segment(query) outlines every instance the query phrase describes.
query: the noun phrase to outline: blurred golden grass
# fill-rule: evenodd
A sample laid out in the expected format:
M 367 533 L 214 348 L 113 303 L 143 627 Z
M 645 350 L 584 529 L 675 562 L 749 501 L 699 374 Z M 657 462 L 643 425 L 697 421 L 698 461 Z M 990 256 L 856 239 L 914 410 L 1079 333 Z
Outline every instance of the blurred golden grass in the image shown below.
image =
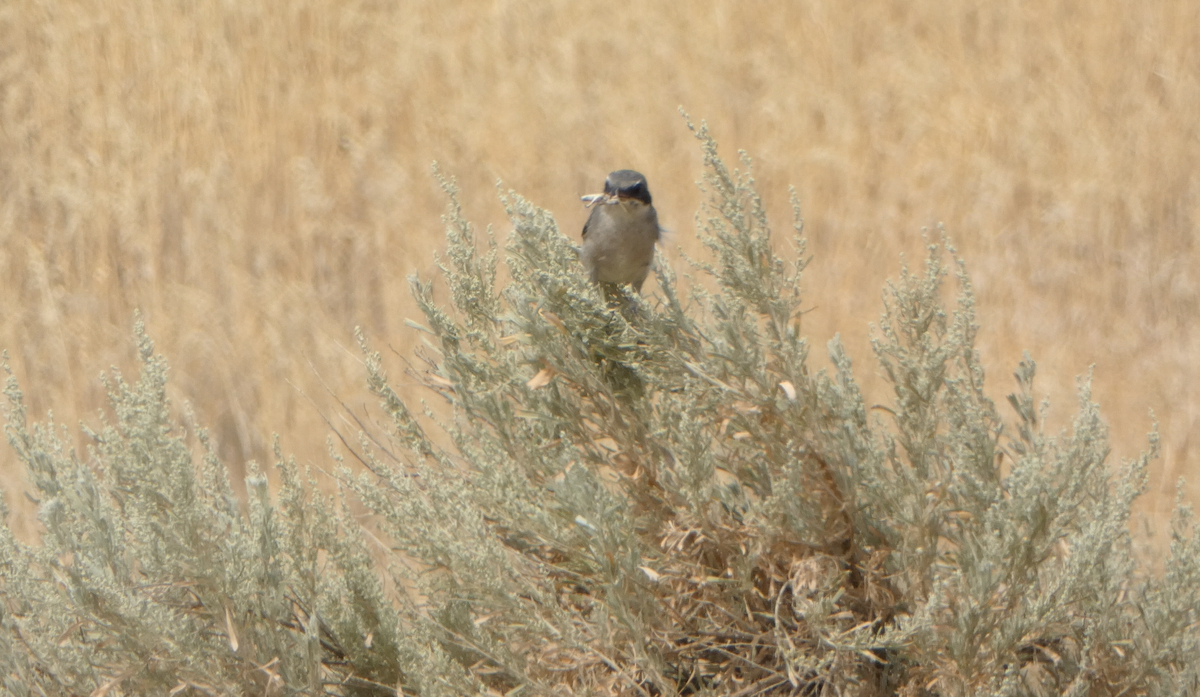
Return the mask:
M 321 381 L 355 408 L 369 402 L 351 333 L 360 324 L 377 345 L 412 351 L 407 274 L 433 275 L 445 200 L 429 174 L 431 160 L 459 178 L 470 218 L 506 229 L 493 189 L 497 178 L 556 213 L 565 233 L 576 235 L 585 215 L 577 196 L 595 190 L 609 170 L 628 166 L 646 172 L 673 244 L 693 253 L 699 153 L 676 108 L 708 122 L 729 157 L 742 147 L 756 158 L 756 175 L 780 230 L 787 228 L 787 185 L 795 184 L 805 208 L 811 254 L 805 329 L 818 348 L 840 331 L 871 396 L 885 400 L 866 342 L 885 280 L 898 274 L 900 252 L 920 264 L 923 228 L 943 221 L 968 263 L 978 293 L 981 347 L 997 400 L 1010 390 L 1009 374 L 1025 349 L 1036 357 L 1061 425 L 1074 408 L 1074 378 L 1096 364 L 1095 395 L 1111 423 L 1117 456 L 1132 456 L 1144 445 L 1151 407 L 1162 422 L 1164 448 L 1146 505 L 1160 531 L 1179 477 L 1199 454 L 1189 439 L 1200 417 L 1194 358 L 1199 350 L 1195 233 L 1200 214 L 1200 5 L 1190 0 L 973 4 L 932 1 L 616 3 L 298 1 L 283 3 L 17 0 L 0 8 L 0 287 L 5 299 L 0 334 L 36 418 L 52 407 L 59 423 L 96 422 L 104 391 L 96 376 L 110 365 L 133 369 L 130 328 L 135 307 L 173 367 L 173 399 L 190 402 L 237 473 L 250 458 L 269 462 L 272 431 L 303 461 L 326 466 L 324 413 L 335 412 Z M 17 529 L 32 530 L 17 463 L 5 449 L 0 468 Z

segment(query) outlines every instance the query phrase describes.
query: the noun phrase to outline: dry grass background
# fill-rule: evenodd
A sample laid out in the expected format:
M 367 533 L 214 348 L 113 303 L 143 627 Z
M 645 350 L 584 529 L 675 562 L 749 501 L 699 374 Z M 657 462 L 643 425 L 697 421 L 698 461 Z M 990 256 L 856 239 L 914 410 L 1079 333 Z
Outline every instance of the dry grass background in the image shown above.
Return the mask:
M 133 368 L 132 315 L 140 307 L 158 347 L 171 360 L 175 402 L 190 402 L 237 472 L 249 458 L 269 462 L 272 432 L 303 461 L 326 467 L 324 414 L 335 411 L 322 382 L 356 408 L 369 402 L 351 331 L 361 324 L 375 343 L 408 355 L 414 342 L 406 275 L 432 276 L 445 201 L 428 172 L 433 159 L 459 178 L 470 218 L 506 229 L 493 189 L 497 178 L 556 213 L 564 231 L 576 236 L 586 214 L 577 196 L 596 190 L 608 170 L 630 166 L 647 174 L 671 242 L 693 252 L 699 153 L 676 108 L 707 121 L 728 155 L 747 149 L 779 230 L 787 229 L 787 185 L 795 184 L 805 208 L 811 254 L 805 329 L 818 348 L 840 331 L 873 395 L 883 398 L 867 344 L 868 326 L 881 312 L 880 288 L 898 272 L 900 252 L 920 263 L 922 227 L 944 222 L 973 273 L 993 396 L 1003 398 L 1023 349 L 1031 351 L 1060 418 L 1074 410 L 1074 378 L 1096 364 L 1095 393 L 1111 423 L 1117 456 L 1132 456 L 1144 445 L 1152 407 L 1162 423 L 1164 449 L 1145 508 L 1160 531 L 1180 474 L 1199 484 L 1200 444 L 1189 440 L 1200 419 L 1198 256 L 1193 240 L 1200 214 L 1200 5 L 1191 0 L 961 3 L 932 0 L 778 3 L 721 0 L 675 3 L 289 1 L 285 3 L 138 0 L 12 1 L 0 6 L 0 343 L 39 418 L 52 407 L 59 423 L 96 422 L 104 391 L 96 376 L 110 365 Z M 0 469 L 18 530 L 34 529 L 17 464 L 4 449 Z

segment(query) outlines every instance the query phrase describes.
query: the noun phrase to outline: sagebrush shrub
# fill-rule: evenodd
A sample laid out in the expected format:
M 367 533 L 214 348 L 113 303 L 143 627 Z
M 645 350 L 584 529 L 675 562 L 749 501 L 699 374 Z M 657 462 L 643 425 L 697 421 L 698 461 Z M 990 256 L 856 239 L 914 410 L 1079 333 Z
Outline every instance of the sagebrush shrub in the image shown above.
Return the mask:
M 749 169 L 729 171 L 701 126 L 707 201 L 696 220 L 712 260 L 692 264 L 713 283 L 694 283 L 684 298 L 668 265 L 658 264 L 659 294 L 643 298 L 587 283 L 571 241 L 549 214 L 512 192 L 502 198 L 514 227 L 503 252 L 511 281 L 497 288 L 500 248 L 489 233 L 481 247 L 447 180 L 447 306 L 437 304 L 429 281 L 411 281 L 428 347 L 411 373 L 452 407 L 447 423 L 409 406 L 389 385 L 381 357 L 365 346 L 368 382 L 392 420 L 390 441 L 363 435 L 352 446 L 364 468 L 339 467 L 341 491 L 326 497 L 277 447 L 278 491 L 256 470 L 245 480 L 250 506 L 243 509 L 201 429 L 195 451 L 165 398 L 166 365 L 138 325 L 143 371 L 136 385 L 112 377 L 109 388 L 115 421 L 92 433 L 87 454 L 72 452 L 53 424 L 29 424 L 18 388 L 9 380 L 8 436 L 36 486 L 45 533 L 40 544 L 27 546 L 0 528 L 0 666 L 6 691 L 15 695 L 214 694 L 973 695 L 1191 694 L 1196 688 L 1200 550 L 1189 509 L 1180 505 L 1165 576 L 1149 577 L 1133 559 L 1127 522 L 1153 452 L 1117 466 L 1108 461 L 1107 432 L 1084 381 L 1072 429 L 1048 435 L 1033 397 L 1034 363 L 1020 363 L 1008 422 L 985 394 L 969 275 L 944 237 L 929 246 L 923 269 L 888 285 L 873 350 L 895 399 L 868 410 L 837 338 L 826 346 L 835 370 L 811 371 L 799 321 L 805 255 L 799 204 L 793 199 L 795 262 L 779 257 Z M 943 284 L 952 275 L 958 291 L 953 307 L 942 304 Z M 360 504 L 373 514 L 365 526 L 350 511 Z

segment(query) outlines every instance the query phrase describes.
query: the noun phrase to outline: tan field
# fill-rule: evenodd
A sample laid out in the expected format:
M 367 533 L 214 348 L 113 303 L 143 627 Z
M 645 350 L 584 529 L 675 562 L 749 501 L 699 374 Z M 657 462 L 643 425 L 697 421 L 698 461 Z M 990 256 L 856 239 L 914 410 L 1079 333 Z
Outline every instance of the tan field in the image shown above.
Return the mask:
M 1178 476 L 1189 476 L 1191 499 L 1200 491 L 1200 444 L 1189 441 L 1200 420 L 1200 276 L 1195 238 L 1200 216 L 1200 4 L 1192 0 L 958 4 L 936 1 L 596 3 L 294 1 L 285 3 L 15 0 L 0 9 L 0 337 L 36 419 L 52 409 L 59 424 L 98 423 L 105 396 L 97 376 L 111 365 L 133 369 L 132 313 L 140 307 L 159 350 L 171 360 L 174 403 L 189 403 L 238 477 L 248 460 L 270 462 L 272 433 L 302 462 L 327 469 L 325 418 L 338 419 L 334 393 L 358 411 L 371 404 L 351 330 L 358 324 L 388 357 L 396 383 L 414 343 L 407 275 L 434 276 L 445 199 L 429 172 L 432 161 L 459 178 L 469 218 L 507 231 L 494 183 L 499 180 L 555 213 L 565 233 L 576 236 L 586 215 L 578 196 L 598 190 L 608 170 L 629 167 L 646 173 L 669 238 L 666 253 L 682 266 L 676 246 L 694 255 L 700 152 L 677 109 L 707 121 L 729 161 L 748 150 L 778 231 L 788 230 L 787 186 L 795 185 L 804 207 L 811 255 L 804 326 L 821 358 L 826 341 L 840 332 L 873 399 L 886 400 L 867 342 L 886 280 L 898 276 L 901 253 L 920 264 L 923 228 L 943 223 L 967 262 L 978 295 L 981 349 L 997 401 L 1015 386 L 1010 376 L 1024 349 L 1033 353 L 1060 426 L 1074 410 L 1075 379 L 1095 364 L 1095 394 L 1111 426 L 1115 457 L 1132 457 L 1145 445 L 1154 409 L 1164 443 L 1144 505 L 1146 527 L 1163 531 Z M 5 448 L 0 469 L 15 528 L 28 535 L 36 528 L 18 462 Z

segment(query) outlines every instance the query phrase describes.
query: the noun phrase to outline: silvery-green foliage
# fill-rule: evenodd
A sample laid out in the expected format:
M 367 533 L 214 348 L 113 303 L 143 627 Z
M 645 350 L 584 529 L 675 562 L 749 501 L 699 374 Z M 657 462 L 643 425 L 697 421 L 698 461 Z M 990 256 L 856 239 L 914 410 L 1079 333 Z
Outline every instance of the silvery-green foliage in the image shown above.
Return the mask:
M 194 432 L 196 449 L 189 445 L 185 429 L 172 418 L 166 394 L 167 363 L 154 350 L 139 321 L 135 330 L 143 371 L 133 385 L 115 375 L 107 381 L 114 420 L 96 431 L 84 430 L 91 443 L 85 458 L 80 458 L 53 424 L 29 424 L 21 393 L 10 376 L 7 389 L 8 440 L 29 470 L 39 501 L 39 518 L 45 529 L 40 545 L 22 544 L 7 526 L 0 528 L 0 604 L 5 688 L 12 694 L 323 694 L 332 676 L 367 675 L 398 685 L 403 657 L 396 614 L 380 591 L 379 577 L 366 553 L 360 528 L 347 513 L 316 495 L 312 481 L 304 482 L 295 464 L 279 457 L 276 502 L 272 502 L 266 477 L 254 470 L 246 480 L 246 504 L 239 502 L 203 431 Z M 344 683 L 347 694 L 370 684 L 352 679 Z M 371 633 L 370 650 L 360 650 Z
M 717 684 L 684 680 L 680 654 L 654 632 L 671 624 L 669 603 L 654 588 L 675 564 L 667 544 L 672 528 L 717 540 L 726 525 L 741 526 L 738 550 L 716 544 L 710 553 L 733 589 L 753 588 L 764 555 L 781 553 L 784 566 L 810 555 L 831 555 L 839 566 L 827 595 L 794 600 L 809 626 L 801 650 L 779 651 L 792 688 L 847 689 L 864 677 L 897 686 L 911 680 L 945 693 L 1045 691 L 1050 681 L 1075 690 L 1099 680 L 1094 668 L 1139 629 L 1130 604 L 1134 570 L 1126 528 L 1130 502 L 1142 490 L 1148 455 L 1121 467 L 1110 482 L 1106 432 L 1085 387 L 1072 433 L 1046 436 L 1032 407 L 1032 360 L 1021 364 L 1013 436 L 984 391 L 984 374 L 974 347 L 976 329 L 972 289 L 963 264 L 943 241 L 931 245 L 922 274 L 905 270 L 887 294 L 874 350 L 896 394 L 886 420 L 870 419 L 845 352 L 836 339 L 828 345 L 835 372 L 810 372 L 798 318 L 804 255 L 798 204 L 794 263 L 774 253 L 763 204 L 748 172 L 728 170 L 703 126 L 696 130 L 705 157 L 707 205 L 696 217 L 714 261 L 695 264 L 714 279 L 716 288 L 681 299 L 672 270 L 659 263 L 660 298 L 653 300 L 611 293 L 586 283 L 569 241 L 551 216 L 512 192 L 504 197 L 514 229 L 507 247 L 511 285 L 491 295 L 492 256 L 480 260 L 450 184 L 450 309 L 435 304 L 429 284 L 413 283 L 436 348 L 429 382 L 455 409 L 451 450 L 441 452 L 425 438 L 407 465 L 405 497 L 426 501 L 453 494 L 462 503 L 416 514 L 441 521 L 431 529 L 416 519 L 393 516 L 388 533 L 425 564 L 429 577 L 419 610 L 452 646 L 493 667 L 494 687 L 545 686 L 547 677 L 488 647 L 517 646 L 526 652 L 549 635 L 562 653 L 602 652 L 618 690 L 701 691 Z M 861 603 L 894 606 L 871 617 L 839 617 L 831 602 L 857 582 Z M 380 515 L 411 505 L 371 491 L 378 481 L 367 477 L 356 485 Z M 946 252 L 955 260 L 958 297 L 951 309 L 942 304 Z M 468 632 L 442 626 L 451 606 L 485 619 Z M 471 551 L 440 558 L 426 548 L 461 545 L 463 526 L 472 529 Z M 496 542 L 511 555 L 492 564 L 467 563 Z M 1143 689 L 1154 673 L 1123 668 L 1124 687 Z M 567 579 L 587 602 L 572 604 L 554 596 Z M 401 434 L 411 430 L 407 409 L 392 406 Z M 377 358 L 371 359 L 377 386 L 392 404 Z M 887 584 L 862 588 L 868 566 Z M 486 285 L 455 285 L 455 279 L 486 278 Z M 1120 663 L 1135 666 L 1141 659 L 1128 650 Z M 510 585 L 524 586 L 514 604 Z
M 970 276 L 943 233 L 929 243 L 922 267 L 888 284 L 872 348 L 893 393 L 888 405 L 867 405 L 846 351 L 836 337 L 826 344 L 832 370 L 812 370 L 800 322 L 805 251 L 800 207 L 794 194 L 791 249 L 780 255 L 745 155 L 739 170 L 726 166 L 705 126 L 693 127 L 706 165 L 696 227 L 709 253 L 686 292 L 661 258 L 655 295 L 588 283 L 571 238 L 550 214 L 512 191 L 500 195 L 513 227 L 503 248 L 464 219 L 455 184 L 438 174 L 448 198 L 443 300 L 429 280 L 410 280 L 423 320 L 409 322 L 426 340 L 408 374 L 447 402 L 446 419 L 404 401 L 389 382 L 383 359 L 362 338 L 368 381 L 391 421 L 390 441 L 362 433 L 354 450 L 364 466 L 356 474 L 334 454 L 341 489 L 328 497 L 276 445 L 276 486 L 255 467 L 237 494 L 201 430 L 191 435 L 172 417 L 165 390 L 166 364 L 137 325 L 143 370 L 138 383 L 109 378 L 112 422 L 93 432 L 83 458 L 55 426 L 29 423 L 19 389 L 9 380 L 8 439 L 29 470 L 45 531 L 40 544 L 25 544 L 0 527 L 0 681 L 12 695 L 137 694 L 696 694 L 920 695 L 1191 694 L 1195 691 L 1200 554 L 1190 509 L 1180 506 L 1165 575 L 1155 578 L 1135 565 L 1127 522 L 1158 444 L 1133 462 L 1111 463 L 1106 428 L 1084 380 L 1071 429 L 1048 434 L 1034 392 L 1035 363 L 1027 356 L 1016 369 L 1017 389 L 1002 412 L 986 395 Z

